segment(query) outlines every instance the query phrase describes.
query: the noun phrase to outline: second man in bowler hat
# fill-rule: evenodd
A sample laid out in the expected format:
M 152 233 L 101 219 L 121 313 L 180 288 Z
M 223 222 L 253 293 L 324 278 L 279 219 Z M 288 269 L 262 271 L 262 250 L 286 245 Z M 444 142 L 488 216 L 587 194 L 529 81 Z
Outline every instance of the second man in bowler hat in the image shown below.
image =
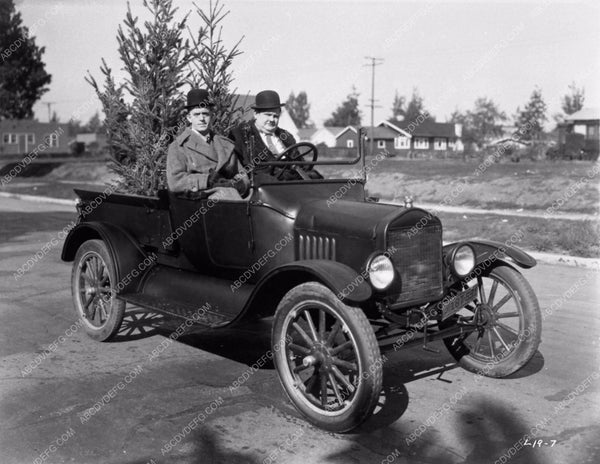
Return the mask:
M 253 106 L 254 114 L 254 120 L 243 122 L 237 126 L 228 135 L 235 145 L 235 152 L 247 173 L 253 170 L 255 175 L 259 180 L 270 181 L 276 180 L 276 176 L 272 176 L 274 169 L 269 166 L 256 166 L 262 161 L 273 161 L 285 150 L 297 142 L 291 133 L 279 127 L 279 119 L 281 115 L 281 108 L 286 105 L 281 103 L 278 93 L 272 90 L 265 90 L 258 93 Z M 284 180 L 299 179 L 299 175 L 292 170 L 286 170 Z M 322 178 L 316 171 L 308 171 L 311 178 Z

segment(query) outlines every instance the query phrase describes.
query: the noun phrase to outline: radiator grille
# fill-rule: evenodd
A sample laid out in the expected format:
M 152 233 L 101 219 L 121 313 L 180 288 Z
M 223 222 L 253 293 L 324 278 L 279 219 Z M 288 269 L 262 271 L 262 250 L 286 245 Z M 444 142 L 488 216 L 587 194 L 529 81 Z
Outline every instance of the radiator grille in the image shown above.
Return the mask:
M 299 246 L 298 254 L 300 259 L 321 259 L 336 260 L 336 242 L 334 238 L 305 234 L 300 234 L 298 242 Z
M 388 232 L 387 240 L 388 250 L 396 250 L 391 255 L 391 259 L 400 279 L 401 291 L 397 296 L 395 303 L 406 303 L 426 300 L 440 297 L 442 293 L 442 231 L 439 225 L 422 228 L 419 232 L 408 235 L 410 229 L 395 229 Z

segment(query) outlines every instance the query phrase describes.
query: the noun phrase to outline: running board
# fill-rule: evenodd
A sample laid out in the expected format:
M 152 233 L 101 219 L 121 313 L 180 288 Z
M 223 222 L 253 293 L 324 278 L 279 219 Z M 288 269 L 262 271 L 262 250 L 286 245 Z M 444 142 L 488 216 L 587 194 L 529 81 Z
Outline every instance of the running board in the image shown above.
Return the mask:
M 206 305 L 199 307 L 186 303 L 178 302 L 174 302 L 170 299 L 162 299 L 140 293 L 132 293 L 130 294 L 118 295 L 117 298 L 128 303 L 161 313 L 192 321 L 197 324 L 211 328 L 216 328 L 228 325 L 234 318 L 229 315 L 222 314 L 210 309 Z

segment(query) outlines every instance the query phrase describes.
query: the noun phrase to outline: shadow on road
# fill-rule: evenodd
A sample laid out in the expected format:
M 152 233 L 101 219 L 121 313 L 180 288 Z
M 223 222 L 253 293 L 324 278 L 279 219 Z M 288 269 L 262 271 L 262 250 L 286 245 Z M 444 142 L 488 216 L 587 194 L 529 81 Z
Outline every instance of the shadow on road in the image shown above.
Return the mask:
M 541 352 L 538 349 L 530 361 L 522 368 L 518 371 L 508 376 L 504 377 L 506 379 L 517 379 L 527 377 L 532 375 L 542 370 L 545 364 L 545 359 Z
M 190 457 L 189 464 L 215 464 L 219 463 L 236 464 L 258 464 L 263 461 L 247 453 L 237 451 L 227 450 L 219 445 L 218 435 L 205 426 L 194 433 L 192 439 L 195 445 L 195 450 L 194 455 Z
M 327 456 L 324 462 L 348 462 L 360 450 L 368 450 L 384 459 L 388 456 L 404 457 L 412 462 L 444 463 L 453 462 L 470 463 L 493 462 L 509 451 L 535 424 L 527 424 L 520 420 L 514 406 L 506 403 L 496 397 L 473 400 L 468 396 L 461 400 L 461 407 L 451 413 L 456 425 L 453 429 L 453 437 L 441 436 L 434 421 L 414 442 L 406 441 L 422 424 L 403 421 L 402 417 L 409 406 L 410 398 L 406 385 L 424 378 L 439 381 L 443 397 L 444 385 L 452 382 L 443 377 L 445 373 L 459 367 L 440 341 L 429 345 L 439 351 L 435 353 L 422 350 L 420 346 L 409 347 L 397 352 L 383 352 L 388 358 L 384 366 L 383 388 L 374 413 L 365 423 L 351 433 L 341 435 L 347 444 L 343 449 Z M 271 319 L 265 319 L 232 328 L 216 330 L 193 327 L 176 341 L 250 366 L 270 349 Z M 218 434 L 204 427 L 192 435 L 193 453 L 185 456 L 186 462 L 204 462 L 253 463 L 258 462 L 254 456 L 241 450 L 231 451 L 220 445 Z M 119 336 L 126 340 L 146 337 L 158 334 L 168 337 L 181 324 L 181 320 L 139 310 L 129 312 Z M 510 461 L 516 463 L 541 464 L 539 451 L 526 447 L 512 454 Z M 544 364 L 543 355 L 538 351 L 531 362 L 511 378 L 525 377 L 540 371 Z M 260 370 L 272 370 L 274 365 L 270 362 Z M 261 386 L 255 385 L 255 394 L 262 395 Z M 280 388 L 269 382 L 270 396 L 273 388 Z M 439 399 L 430 407 L 433 412 Z M 441 420 L 449 420 L 446 412 Z M 457 443 L 454 447 L 447 443 Z M 276 402 L 275 407 L 283 406 Z
M 271 351 L 271 319 L 261 319 L 229 328 L 217 329 L 195 329 L 192 334 L 181 337 L 177 340 L 188 345 L 229 359 L 250 366 L 256 363 L 258 359 Z M 262 365 L 261 369 L 271 370 L 275 368 L 271 358 Z
M 249 366 L 253 364 L 271 349 L 270 335 L 271 331 L 271 319 L 263 319 L 242 324 L 230 328 L 210 329 L 197 325 L 185 327 L 185 332 L 179 336 L 175 336 L 177 329 L 182 327 L 183 319 L 158 313 L 137 307 L 128 307 L 122 325 L 116 337 L 111 341 L 118 342 L 125 342 L 160 335 L 167 337 L 172 336 L 177 342 L 212 353 Z M 262 369 L 274 369 L 273 363 L 270 361 L 262 365 Z
M 413 442 L 408 438 L 423 424 L 396 423 L 393 428 L 389 427 L 369 430 L 368 422 L 355 433 L 346 435 L 350 441 L 345 449 L 327 456 L 327 462 L 347 462 L 349 456 L 356 455 L 357 444 L 380 455 L 383 462 L 403 462 L 400 458 L 404 458 L 413 463 L 454 463 L 469 464 L 492 463 L 504 456 L 503 462 L 534 464 L 544 464 L 543 456 L 538 450 L 528 446 L 513 448 L 521 439 L 522 443 L 525 436 L 535 424 L 528 424 L 521 420 L 510 405 L 495 397 L 487 397 L 474 401 L 470 401 L 466 407 L 455 413 L 454 437 L 443 436 L 437 431 L 435 421 Z M 454 447 L 447 443 L 458 443 L 460 447 Z M 460 454 L 464 450 L 468 450 L 467 454 Z
M 141 309 L 126 309 L 126 311 L 118 334 L 110 341 L 115 342 L 124 342 L 142 339 L 163 333 L 161 329 L 165 325 L 166 319 L 164 315 Z
M 219 442 L 219 438 L 217 434 L 206 427 L 202 427 L 192 432 L 189 439 L 192 444 L 191 449 L 189 448 L 183 452 L 174 451 L 164 455 L 150 456 L 146 458 L 129 461 L 122 464 L 182 463 L 189 464 L 259 464 L 263 461 L 248 453 L 234 451 L 225 449 Z

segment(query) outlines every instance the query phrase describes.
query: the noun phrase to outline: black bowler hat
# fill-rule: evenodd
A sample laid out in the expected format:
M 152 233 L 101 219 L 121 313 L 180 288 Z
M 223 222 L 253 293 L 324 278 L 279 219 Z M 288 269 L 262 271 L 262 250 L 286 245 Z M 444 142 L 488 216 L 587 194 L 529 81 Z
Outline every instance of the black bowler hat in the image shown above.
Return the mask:
M 187 102 L 184 108 L 189 109 L 195 107 L 210 107 L 215 105 L 209 101 L 209 94 L 207 90 L 203 89 L 193 89 L 188 92 L 187 97 Z
M 279 108 L 286 105 L 280 102 L 280 98 L 277 92 L 270 90 L 265 90 L 258 93 L 255 99 L 255 104 L 251 107 L 255 110 L 265 110 L 270 109 Z

